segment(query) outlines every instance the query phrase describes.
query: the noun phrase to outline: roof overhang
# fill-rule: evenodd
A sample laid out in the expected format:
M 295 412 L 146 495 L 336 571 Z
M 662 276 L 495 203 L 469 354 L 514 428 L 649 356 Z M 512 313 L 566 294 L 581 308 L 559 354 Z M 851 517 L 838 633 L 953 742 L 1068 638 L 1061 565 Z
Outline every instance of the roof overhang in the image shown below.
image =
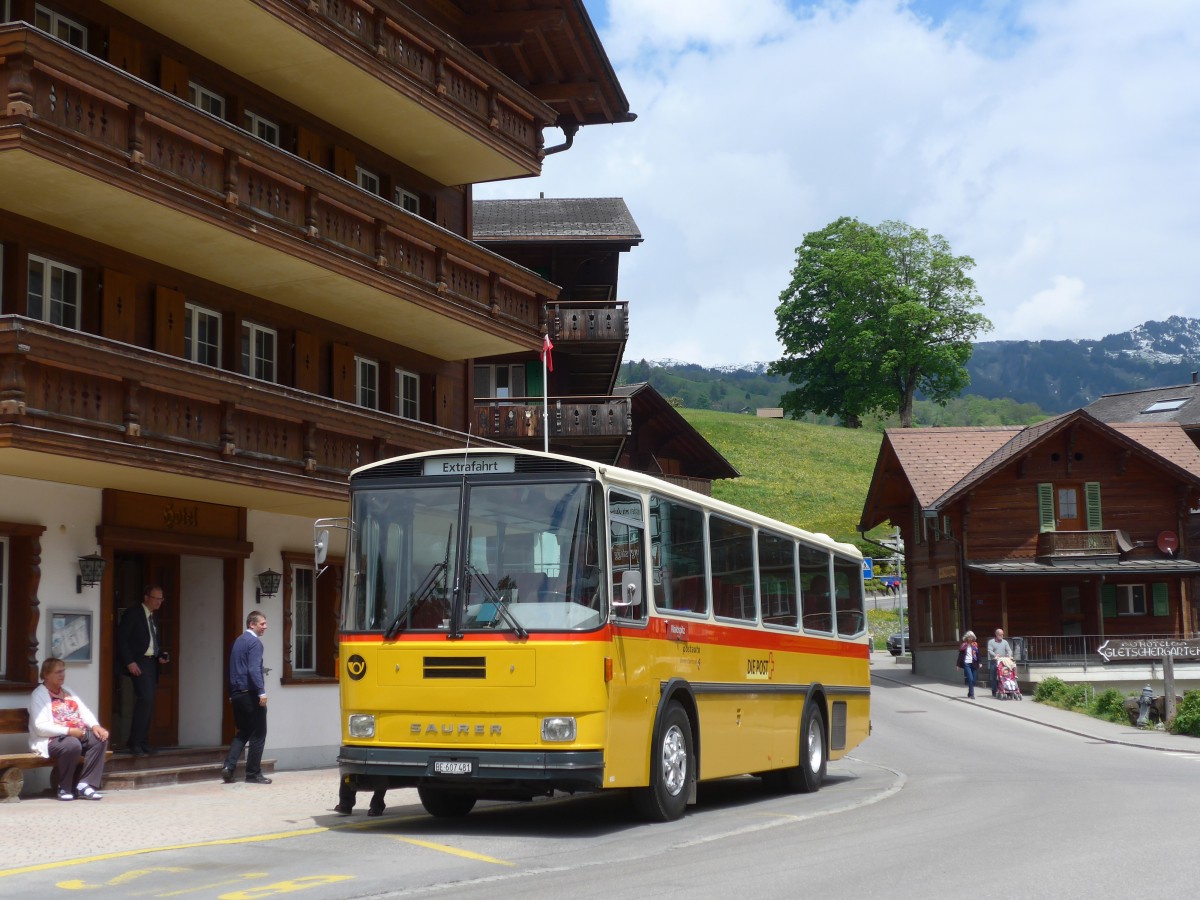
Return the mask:
M 1200 575 L 1200 563 L 1182 559 L 1163 559 L 1159 560 L 1108 560 L 1052 564 L 1028 560 L 1009 560 L 992 562 L 968 561 L 965 567 L 970 571 L 993 576 L 1012 577 L 1041 577 L 1120 576 L 1127 577 L 1165 575 Z

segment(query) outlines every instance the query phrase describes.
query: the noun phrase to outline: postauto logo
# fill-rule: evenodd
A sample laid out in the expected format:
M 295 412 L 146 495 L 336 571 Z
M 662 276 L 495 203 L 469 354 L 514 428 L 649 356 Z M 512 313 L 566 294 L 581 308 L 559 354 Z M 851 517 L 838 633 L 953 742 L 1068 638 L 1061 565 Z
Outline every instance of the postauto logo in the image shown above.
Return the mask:
M 367 668 L 365 659 L 358 654 L 354 654 L 347 659 L 346 668 L 349 677 L 353 680 L 361 680 L 365 675 Z

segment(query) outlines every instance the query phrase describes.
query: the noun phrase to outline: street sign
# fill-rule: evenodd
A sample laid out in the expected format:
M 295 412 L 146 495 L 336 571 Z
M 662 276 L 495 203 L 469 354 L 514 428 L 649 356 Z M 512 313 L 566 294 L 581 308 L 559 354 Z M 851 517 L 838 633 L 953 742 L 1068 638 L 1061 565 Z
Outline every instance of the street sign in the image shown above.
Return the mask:
M 863 576 L 864 580 L 869 580 L 873 578 L 873 558 L 869 557 L 864 557 L 863 562 Z
M 1130 639 L 1109 639 L 1099 646 L 1097 651 L 1106 663 L 1116 660 L 1160 659 L 1167 656 L 1182 660 L 1200 658 L 1200 640 L 1165 636 L 1156 638 Z

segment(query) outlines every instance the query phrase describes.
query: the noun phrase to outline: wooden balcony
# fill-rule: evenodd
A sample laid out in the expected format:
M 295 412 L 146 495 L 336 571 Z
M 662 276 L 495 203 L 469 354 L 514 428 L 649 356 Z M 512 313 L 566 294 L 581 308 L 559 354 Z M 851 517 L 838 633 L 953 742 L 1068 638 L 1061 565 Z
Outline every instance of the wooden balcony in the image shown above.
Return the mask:
M 548 310 L 548 326 L 555 348 L 556 359 L 562 360 L 559 369 L 564 379 L 563 387 L 572 393 L 592 395 L 607 395 L 614 390 L 629 332 L 628 303 L 624 301 L 572 301 L 550 304 Z
M 164 3 L 160 0 L 112 0 L 108 5 L 301 108 L 362 139 L 448 186 L 540 174 L 543 128 L 557 119 L 556 111 L 478 56 L 402 4 L 356 0 L 205 0 L 201 3 Z
M 1118 532 L 1111 531 L 1061 531 L 1043 532 L 1038 536 L 1037 556 L 1051 562 L 1075 562 L 1100 558 L 1117 558 L 1121 551 L 1118 539 Z
M 22 24 L 0 26 L 0 147 L 0 208 L 244 292 L 354 328 L 444 359 L 462 359 L 539 348 L 542 306 L 558 289 L 528 271 L 303 160 L 203 112 L 169 94 Z
M 313 516 L 343 514 L 348 472 L 356 466 L 402 453 L 464 445 L 463 434 L 181 360 L 168 355 L 14 316 L 0 316 L 0 468 L 5 474 L 99 487 L 108 487 Z
M 548 420 L 551 451 L 614 463 L 631 431 L 630 399 L 625 397 L 572 397 L 549 397 L 550 408 Z M 492 398 L 475 398 L 472 435 L 518 446 L 541 449 L 544 443 L 542 398 L 515 398 L 500 400 Z

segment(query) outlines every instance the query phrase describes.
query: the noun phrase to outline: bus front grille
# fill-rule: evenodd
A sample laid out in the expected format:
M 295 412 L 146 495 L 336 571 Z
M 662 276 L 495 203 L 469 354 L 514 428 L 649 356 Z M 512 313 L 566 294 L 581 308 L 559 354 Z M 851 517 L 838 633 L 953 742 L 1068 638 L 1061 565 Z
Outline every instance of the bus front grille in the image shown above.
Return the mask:
M 482 656 L 425 656 L 424 661 L 423 673 L 425 679 L 486 679 L 486 658 Z

